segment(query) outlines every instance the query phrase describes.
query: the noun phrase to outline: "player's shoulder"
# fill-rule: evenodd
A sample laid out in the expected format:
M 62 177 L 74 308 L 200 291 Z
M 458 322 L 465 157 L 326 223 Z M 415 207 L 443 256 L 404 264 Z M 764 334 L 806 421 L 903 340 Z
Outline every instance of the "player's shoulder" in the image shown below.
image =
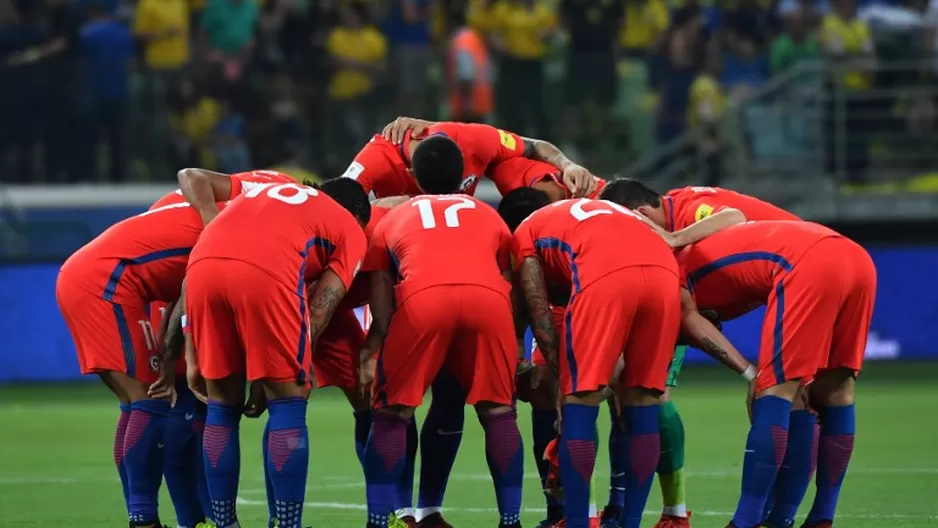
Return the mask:
M 244 182 L 268 183 L 293 183 L 297 181 L 292 176 L 278 171 L 270 170 L 255 170 L 231 174 L 230 177 Z

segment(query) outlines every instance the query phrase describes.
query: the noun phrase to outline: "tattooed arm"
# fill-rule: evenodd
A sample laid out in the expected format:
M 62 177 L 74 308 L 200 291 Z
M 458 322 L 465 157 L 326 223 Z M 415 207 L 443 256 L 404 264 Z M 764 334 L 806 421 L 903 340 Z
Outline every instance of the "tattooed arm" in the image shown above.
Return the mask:
M 741 375 L 754 368 L 717 328 L 707 318 L 700 314 L 694 301 L 688 290 L 682 289 L 681 293 L 682 315 L 682 331 L 690 340 L 693 344 L 724 365 Z
M 309 336 L 310 342 L 315 343 L 327 325 L 332 315 L 346 293 L 346 287 L 337 274 L 329 268 L 320 275 L 308 297 L 309 313 Z
M 596 189 L 596 177 L 589 171 L 583 167 L 573 162 L 559 149 L 549 142 L 541 140 L 528 138 L 522 138 L 524 142 L 524 156 L 528 158 L 551 164 L 561 170 L 563 182 L 573 197 L 584 197 L 589 195 Z
M 559 342 L 547 296 L 547 287 L 540 259 L 532 256 L 524 259 L 521 264 L 519 273 L 522 291 L 524 297 L 533 334 L 541 351 L 554 375 L 559 377 L 558 355 L 559 351 Z

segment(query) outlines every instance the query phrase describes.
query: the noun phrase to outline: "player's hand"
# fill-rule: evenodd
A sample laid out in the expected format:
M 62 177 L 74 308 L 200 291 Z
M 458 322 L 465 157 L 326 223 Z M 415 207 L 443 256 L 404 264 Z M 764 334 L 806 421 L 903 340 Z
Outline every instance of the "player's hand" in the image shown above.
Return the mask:
M 151 399 L 166 400 L 170 401 L 171 407 L 175 407 L 177 396 L 175 388 L 175 375 L 176 361 L 168 358 L 163 358 L 160 362 L 158 379 L 148 388 L 148 395 Z
M 402 143 L 407 131 L 411 131 L 412 135 L 417 136 L 421 135 L 430 127 L 436 123 L 421 119 L 406 117 L 399 117 L 384 127 L 381 135 L 387 140 L 396 145 Z
M 595 191 L 596 185 L 596 179 L 590 171 L 583 167 L 577 164 L 569 164 L 563 171 L 562 178 L 565 185 L 573 197 L 586 197 Z
M 192 361 L 187 361 L 187 370 L 186 374 L 187 378 L 187 385 L 197 399 L 203 403 L 207 403 L 208 401 L 205 380 L 202 376 L 199 368 L 196 362 Z
M 377 362 L 376 357 L 372 355 L 359 363 L 358 370 L 358 384 L 359 394 L 364 398 L 370 396 L 375 377 L 376 367 Z
M 248 396 L 243 413 L 247 418 L 258 418 L 263 414 L 267 407 L 267 402 L 265 393 L 263 387 L 256 381 L 251 383 Z

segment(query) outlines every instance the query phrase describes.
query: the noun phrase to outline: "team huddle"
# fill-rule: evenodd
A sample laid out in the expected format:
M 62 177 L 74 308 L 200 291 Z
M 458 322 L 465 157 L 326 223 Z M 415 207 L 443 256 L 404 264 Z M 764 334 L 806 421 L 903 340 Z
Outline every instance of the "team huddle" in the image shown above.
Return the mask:
M 482 426 L 501 528 L 521 527 L 524 447 L 517 420 L 518 400 L 531 404 L 533 450 L 545 497 L 545 527 L 638 528 L 657 472 L 665 506 L 656 528 L 689 527 L 691 514 L 684 501 L 683 425 L 671 397 L 687 345 L 696 346 L 748 381 L 749 421 L 738 506 L 728 528 L 790 527 L 815 473 L 817 493 L 803 527 L 831 527 L 853 446 L 855 428 L 854 387 L 862 362 L 875 297 L 876 271 L 868 254 L 852 240 L 755 198 L 718 188 L 688 187 L 660 195 L 634 179 L 600 180 L 549 144 L 483 125 L 399 118 L 363 148 L 343 176 L 314 187 L 269 170 L 228 175 L 197 169 L 179 171 L 180 189 L 160 199 L 147 211 L 116 224 L 67 259 L 55 286 L 59 305 L 74 340 L 82 373 L 96 373 L 121 402 L 113 449 L 130 526 L 161 528 L 157 498 L 164 477 L 180 527 L 239 527 L 240 420 L 268 415 L 262 443 L 270 527 L 301 528 L 310 454 L 306 402 L 314 387 L 335 386 L 344 391 L 353 412 L 355 448 L 365 479 L 368 527 L 446 528 L 443 499 L 461 439 L 466 404 L 473 405 Z M 721 323 L 766 306 L 758 362 L 750 363 L 720 331 Z M 610 407 L 609 502 L 597 510 L 592 484 L 598 446 L 597 419 L 602 405 Z M 497 210 L 472 196 L 482 175 L 494 182 L 502 197 Z M 419 434 L 414 414 L 429 389 L 433 397 Z M 529 328 L 537 344 L 526 359 L 524 337 Z M 414 503 L 417 450 L 422 464 Z M 355 314 L 365 306 L 365 325 Z

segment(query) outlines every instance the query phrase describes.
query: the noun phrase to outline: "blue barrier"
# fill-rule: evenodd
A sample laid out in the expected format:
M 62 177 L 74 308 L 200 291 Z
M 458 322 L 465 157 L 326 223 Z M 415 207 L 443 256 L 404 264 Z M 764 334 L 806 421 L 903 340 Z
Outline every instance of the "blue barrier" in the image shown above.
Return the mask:
M 59 266 L 55 264 L 0 266 L 0 334 L 5 339 L 0 348 L 0 382 L 23 381 L 50 381 L 71 380 L 79 377 L 73 343 L 55 302 L 55 282 Z M 868 359 L 937 359 L 938 327 L 938 284 L 933 279 L 935 264 L 938 260 L 938 247 L 912 248 L 896 248 L 874 247 L 869 249 L 878 269 L 878 295 L 869 342 L 866 353 Z M 746 355 L 751 356 L 758 351 L 762 310 L 758 311 L 726 324 L 724 330 L 728 336 Z M 709 358 L 698 351 L 688 353 L 687 362 L 710 362 Z

